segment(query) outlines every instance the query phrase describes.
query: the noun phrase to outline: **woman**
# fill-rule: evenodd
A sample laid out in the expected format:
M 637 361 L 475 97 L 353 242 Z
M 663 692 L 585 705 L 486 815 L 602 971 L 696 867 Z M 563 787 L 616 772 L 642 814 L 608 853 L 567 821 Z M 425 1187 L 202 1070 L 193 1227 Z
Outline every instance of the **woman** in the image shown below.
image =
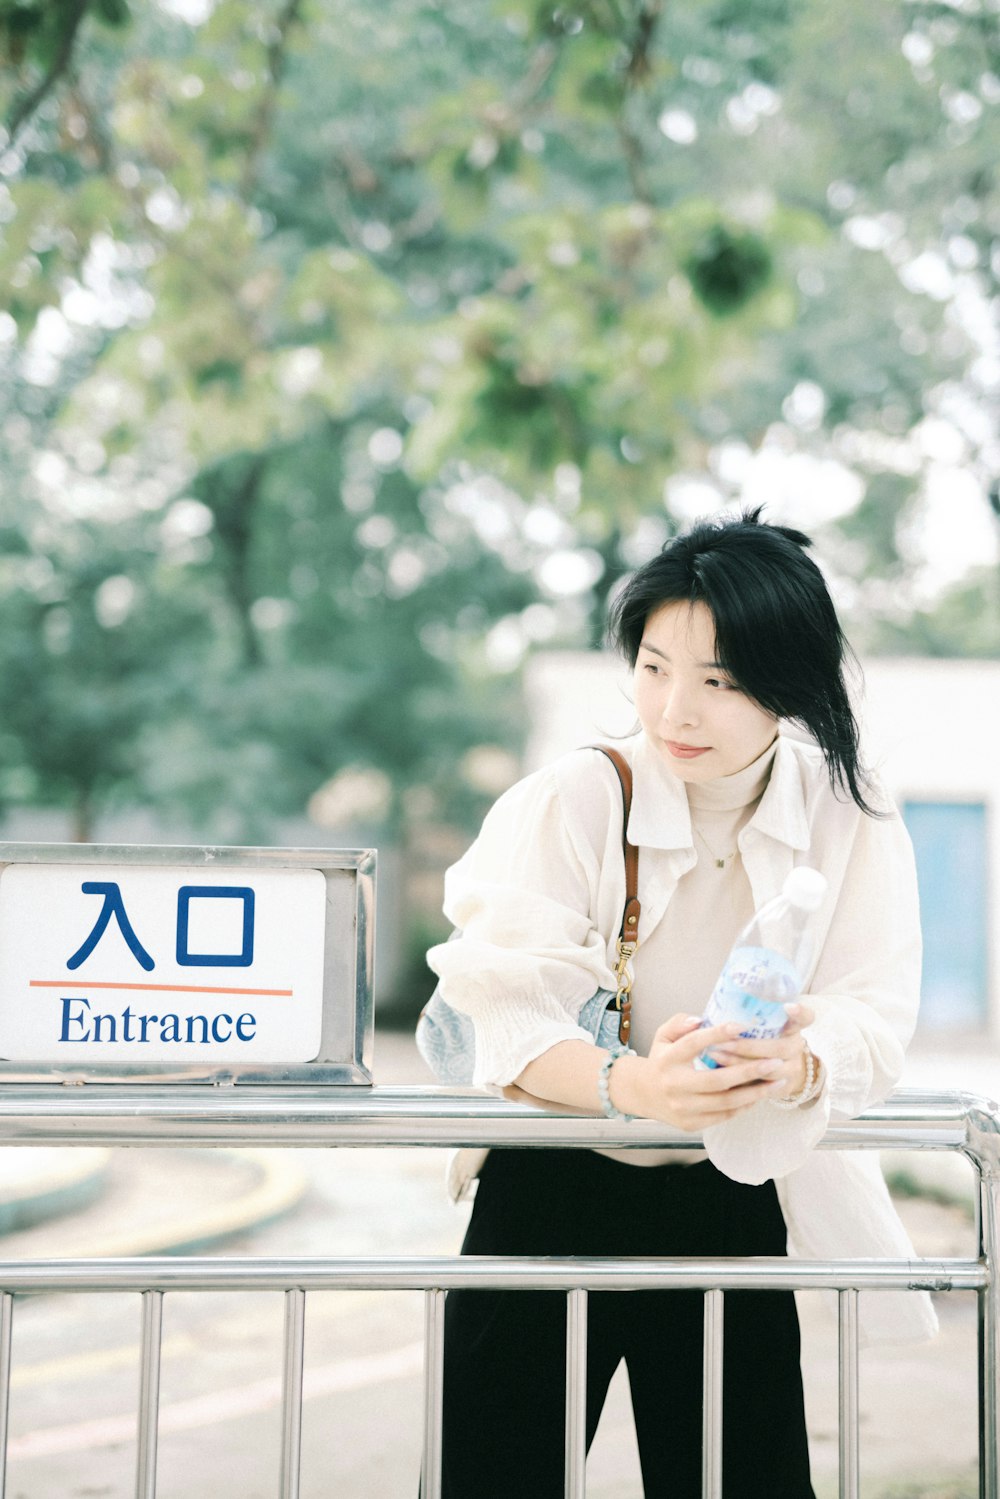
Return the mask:
M 478 840 L 446 877 L 446 913 L 463 935 L 428 954 L 446 1000 L 474 1020 L 478 1084 L 586 1110 L 654 1119 L 701 1137 L 688 1151 L 496 1151 L 459 1165 L 481 1180 L 462 1253 L 550 1255 L 784 1255 L 825 1257 L 913 1254 L 872 1156 L 813 1151 L 832 1117 L 852 1117 L 886 1096 L 898 1079 L 918 1008 L 920 941 L 912 849 L 898 814 L 858 761 L 858 732 L 844 683 L 845 642 L 826 585 L 799 532 L 762 523 L 759 511 L 693 528 L 629 578 L 612 609 L 611 638 L 631 664 L 640 732 L 622 745 L 635 779 L 628 838 L 639 847 L 640 926 L 632 993 L 633 1054 L 611 1056 L 575 1020 L 597 988 L 614 989 L 615 944 L 625 897 L 620 784 L 606 756 L 579 750 L 519 782 L 489 812 Z M 562 1495 L 565 1298 L 557 1293 L 452 1292 L 446 1307 L 444 1495 Z M 588 1330 L 588 1445 L 615 1367 L 627 1360 L 646 1499 L 694 1499 L 701 1491 L 701 1292 L 593 1295 Z M 725 1297 L 724 1474 L 725 1499 L 806 1499 L 812 1495 L 800 1376 L 798 1326 L 792 1293 L 739 1292 Z M 814 920 L 815 959 L 781 1036 L 744 1042 L 731 1027 L 698 1030 L 700 1015 L 737 932 L 800 863 L 824 873 L 828 892 Z M 928 1336 L 935 1327 L 927 1298 L 863 1295 L 863 1316 L 875 1335 Z M 692 1065 L 706 1045 L 724 1065 L 709 1071 Z

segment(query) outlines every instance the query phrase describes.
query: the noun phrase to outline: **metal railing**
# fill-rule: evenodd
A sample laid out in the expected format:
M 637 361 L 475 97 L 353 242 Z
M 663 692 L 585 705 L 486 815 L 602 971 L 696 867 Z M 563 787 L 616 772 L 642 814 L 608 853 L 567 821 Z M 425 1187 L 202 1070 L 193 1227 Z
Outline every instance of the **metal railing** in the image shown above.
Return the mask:
M 299 1499 L 306 1297 L 313 1290 L 423 1290 L 425 1298 L 423 1499 L 437 1499 L 441 1483 L 444 1299 L 450 1288 L 561 1289 L 567 1296 L 566 1499 L 584 1497 L 587 1299 L 591 1290 L 700 1289 L 704 1291 L 703 1499 L 722 1499 L 722 1364 L 724 1301 L 727 1290 L 832 1289 L 839 1295 L 840 1495 L 859 1499 L 858 1295 L 861 1290 L 975 1291 L 979 1300 L 980 1499 L 1000 1499 L 997 1422 L 1000 1417 L 1000 1109 L 972 1095 L 902 1092 L 859 1118 L 832 1125 L 818 1148 L 946 1150 L 961 1152 L 979 1173 L 977 1258 L 818 1261 L 775 1258 L 575 1259 L 496 1257 L 237 1258 L 209 1257 L 0 1262 L 0 1499 L 4 1498 L 13 1301 L 15 1294 L 121 1290 L 141 1292 L 143 1306 L 135 1495 L 155 1499 L 162 1299 L 168 1291 L 283 1290 L 285 1302 L 282 1444 L 278 1492 L 280 1499 Z M 0 1099 L 0 1144 L 236 1145 L 353 1146 L 689 1147 L 692 1139 L 649 1121 L 620 1122 L 530 1108 L 467 1091 L 404 1088 L 284 1089 L 24 1086 L 8 1088 Z

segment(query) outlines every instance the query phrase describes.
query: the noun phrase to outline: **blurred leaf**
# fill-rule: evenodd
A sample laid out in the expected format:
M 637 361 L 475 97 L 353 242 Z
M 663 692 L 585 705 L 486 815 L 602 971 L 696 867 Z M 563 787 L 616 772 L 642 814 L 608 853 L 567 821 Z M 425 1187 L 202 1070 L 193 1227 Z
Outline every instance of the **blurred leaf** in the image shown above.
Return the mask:
M 685 268 L 699 297 L 710 311 L 717 315 L 725 316 L 734 313 L 767 285 L 773 270 L 772 256 L 765 242 L 755 235 L 745 232 L 735 232 L 722 223 L 711 229 L 692 250 L 685 261 Z

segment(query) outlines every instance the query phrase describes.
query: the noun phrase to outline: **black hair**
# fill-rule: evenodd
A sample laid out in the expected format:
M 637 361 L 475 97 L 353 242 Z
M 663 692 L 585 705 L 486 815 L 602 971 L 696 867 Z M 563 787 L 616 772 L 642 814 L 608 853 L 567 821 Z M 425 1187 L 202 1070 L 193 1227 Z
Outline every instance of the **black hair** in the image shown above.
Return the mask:
M 648 615 L 664 604 L 680 601 L 705 603 L 714 620 L 718 661 L 736 685 L 769 714 L 801 724 L 815 738 L 826 760 L 832 787 L 846 790 L 859 808 L 870 816 L 880 815 L 865 797 L 872 787 L 859 758 L 859 729 L 845 683 L 845 660 L 856 661 L 843 633 L 823 574 L 806 552 L 811 540 L 797 530 L 762 522 L 759 507 L 736 517 L 699 522 L 688 532 L 666 543 L 659 553 L 630 576 L 612 604 L 609 619 L 609 640 L 634 667 Z

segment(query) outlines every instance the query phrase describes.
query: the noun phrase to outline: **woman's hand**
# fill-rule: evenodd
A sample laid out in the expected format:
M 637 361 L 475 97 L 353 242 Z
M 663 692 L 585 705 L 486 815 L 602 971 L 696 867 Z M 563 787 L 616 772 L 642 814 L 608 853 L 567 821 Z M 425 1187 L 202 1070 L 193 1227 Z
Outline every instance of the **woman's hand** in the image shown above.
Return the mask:
M 806 1056 L 807 1046 L 801 1031 L 815 1020 L 815 1012 L 807 1004 L 797 1001 L 786 1006 L 789 1018 L 781 1033 L 776 1037 L 756 1040 L 739 1038 L 712 1047 L 712 1051 L 725 1069 L 754 1060 L 772 1059 L 781 1064 L 773 1076 L 786 1082 L 786 1096 L 793 1097 L 804 1088 L 807 1074 Z
M 787 1092 L 794 1067 L 791 1046 L 787 1056 L 773 1050 L 737 1059 L 733 1057 L 716 1069 L 695 1068 L 694 1059 L 707 1048 L 717 1055 L 720 1049 L 749 1044 L 739 1041 L 739 1023 L 702 1028 L 699 1017 L 676 1014 L 658 1028 L 647 1058 L 624 1056 L 615 1062 L 608 1082 L 612 1102 L 623 1112 L 659 1120 L 686 1131 L 697 1131 L 730 1118 L 766 1098 Z

